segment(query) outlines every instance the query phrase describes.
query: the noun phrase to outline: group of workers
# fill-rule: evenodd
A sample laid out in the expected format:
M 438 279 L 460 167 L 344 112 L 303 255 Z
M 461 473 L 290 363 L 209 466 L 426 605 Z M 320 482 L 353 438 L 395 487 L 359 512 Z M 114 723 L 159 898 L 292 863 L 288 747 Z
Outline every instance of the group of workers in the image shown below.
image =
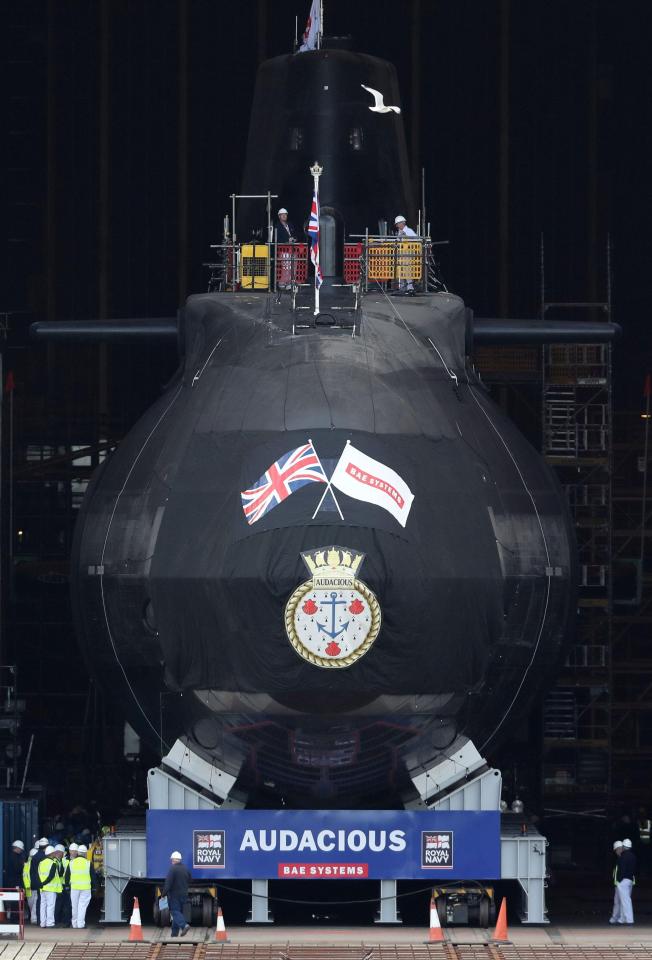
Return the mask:
M 85 845 L 71 842 L 67 851 L 63 844 L 52 845 L 47 837 L 42 837 L 26 856 L 24 843 L 17 839 L 12 845 L 9 885 L 23 888 L 29 908 L 30 922 L 45 927 L 64 926 L 83 930 L 94 881 L 93 867 Z
M 284 243 L 298 240 L 296 229 L 289 219 L 289 212 L 284 206 L 278 210 L 276 228 L 278 241 Z M 405 239 L 417 237 L 417 233 L 407 225 L 406 218 L 400 214 L 395 217 L 394 228 L 398 238 Z M 411 296 L 415 296 L 414 284 L 412 280 L 400 279 L 397 294 Z
M 612 914 L 609 920 L 609 924 L 625 924 L 630 925 L 634 923 L 632 899 L 632 891 L 635 883 L 636 863 L 636 857 L 632 849 L 633 845 L 631 839 L 615 840 L 613 845 L 616 861 L 613 874 L 614 886 L 614 897 Z

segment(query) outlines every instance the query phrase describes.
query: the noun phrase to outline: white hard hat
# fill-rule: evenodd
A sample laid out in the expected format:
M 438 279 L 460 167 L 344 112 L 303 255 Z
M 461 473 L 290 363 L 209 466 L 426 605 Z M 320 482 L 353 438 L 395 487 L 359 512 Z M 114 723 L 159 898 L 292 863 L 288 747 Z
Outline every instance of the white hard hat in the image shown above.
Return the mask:
M 278 210 L 278 215 L 282 214 L 283 213 L 288 214 L 288 210 L 286 208 L 282 207 Z
M 78 851 L 79 849 L 78 845 L 74 842 L 73 842 L 69 844 L 69 851 Z
M 24 851 L 25 847 L 25 846 L 22 840 L 17 840 L 12 843 L 12 847 L 14 848 L 18 848 Z
M 65 853 L 65 849 L 64 845 L 59 843 L 55 845 L 54 849 L 55 851 Z
M 45 856 L 49 856 L 53 853 L 55 848 L 53 846 L 49 845 L 45 847 Z
M 79 854 L 84 854 L 84 855 L 88 852 L 88 848 L 85 845 L 81 844 L 83 845 L 79 845 L 77 849 Z
M 36 846 L 29 851 L 29 855 L 30 857 L 34 857 L 37 854 L 38 850 Z
M 38 842 L 37 845 L 40 846 L 47 846 L 49 845 L 49 841 L 46 837 L 42 837 Z
M 613 844 L 613 849 L 615 850 L 623 846 L 623 841 L 619 840 L 615 840 Z
M 175 851 L 171 853 L 170 858 L 172 860 L 177 860 L 181 861 L 183 858 L 182 859 L 182 855 L 179 851 Z
M 395 217 L 394 225 L 395 223 L 395 225 L 401 222 L 406 223 L 406 219 L 403 215 L 399 215 Z
M 633 845 L 631 839 L 624 839 L 622 844 L 625 849 L 631 849 Z

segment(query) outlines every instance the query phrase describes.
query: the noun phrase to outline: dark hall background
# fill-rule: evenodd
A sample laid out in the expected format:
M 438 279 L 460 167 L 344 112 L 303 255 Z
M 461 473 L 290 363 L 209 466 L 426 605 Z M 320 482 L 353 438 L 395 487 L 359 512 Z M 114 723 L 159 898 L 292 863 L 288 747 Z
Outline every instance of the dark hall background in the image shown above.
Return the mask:
M 67 589 L 68 561 L 75 515 L 92 471 L 156 396 L 175 368 L 176 356 L 166 347 L 35 346 L 27 331 L 32 320 L 171 316 L 189 293 L 206 289 L 209 243 L 220 241 L 223 216 L 240 184 L 256 67 L 265 58 L 291 52 L 297 15 L 301 32 L 309 0 L 253 0 L 236 5 L 209 0 L 6 0 L 2 7 L 3 89 L 0 335 L 3 363 L 1 664 L 14 666 L 18 696 L 25 704 L 5 766 L 20 779 L 32 734 L 29 780 L 48 783 L 50 812 L 100 793 L 116 808 L 137 785 L 123 759 L 119 711 L 91 682 L 73 637 Z M 637 410 L 650 360 L 650 246 L 652 143 L 648 4 L 607 0 L 325 0 L 325 33 L 354 35 L 358 49 L 393 61 L 397 66 L 415 186 L 425 170 L 427 208 L 434 238 L 451 241 L 440 256 L 445 280 L 481 316 L 535 317 L 539 311 L 541 237 L 544 243 L 548 298 L 594 301 L 606 299 L 608 236 L 610 240 L 613 317 L 625 331 L 615 356 L 615 398 L 620 410 Z M 514 410 L 536 435 L 537 413 Z M 61 777 L 62 756 L 70 769 Z

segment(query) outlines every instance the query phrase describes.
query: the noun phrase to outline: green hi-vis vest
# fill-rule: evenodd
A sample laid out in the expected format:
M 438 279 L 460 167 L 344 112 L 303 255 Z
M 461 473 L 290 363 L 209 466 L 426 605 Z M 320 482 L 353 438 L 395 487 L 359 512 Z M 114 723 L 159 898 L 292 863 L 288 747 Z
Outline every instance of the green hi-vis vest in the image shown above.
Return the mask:
M 617 879 L 617 875 L 618 865 L 616 864 L 614 868 L 613 875 L 614 885 L 617 886 L 619 881 Z M 635 877 L 632 882 L 633 887 L 636 883 Z
M 28 898 L 31 893 L 31 881 L 30 872 L 31 858 L 26 861 L 23 867 L 22 875 L 23 879 L 23 885 L 25 890 L 25 894 Z
M 91 864 L 89 860 L 82 856 L 78 856 L 70 861 L 70 884 L 71 890 L 91 890 L 91 879 L 90 872 Z
M 46 892 L 62 893 L 62 879 L 58 871 L 58 862 L 55 858 L 46 857 L 39 863 L 38 868 L 39 878 L 41 882 L 41 891 Z M 45 881 L 50 873 L 53 863 L 56 867 L 53 878 L 46 884 Z

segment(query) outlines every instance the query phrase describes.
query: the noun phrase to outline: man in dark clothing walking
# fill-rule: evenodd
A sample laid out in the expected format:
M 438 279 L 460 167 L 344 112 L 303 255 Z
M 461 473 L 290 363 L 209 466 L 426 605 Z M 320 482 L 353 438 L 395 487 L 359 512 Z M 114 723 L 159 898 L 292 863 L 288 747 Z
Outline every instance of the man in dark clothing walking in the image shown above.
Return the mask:
M 189 925 L 186 921 L 183 909 L 188 900 L 188 890 L 191 879 L 190 871 L 182 862 L 182 854 L 175 850 L 170 857 L 171 865 L 166 878 L 162 894 L 167 897 L 171 920 L 171 936 L 175 937 L 179 935 L 183 936 L 189 931 Z

